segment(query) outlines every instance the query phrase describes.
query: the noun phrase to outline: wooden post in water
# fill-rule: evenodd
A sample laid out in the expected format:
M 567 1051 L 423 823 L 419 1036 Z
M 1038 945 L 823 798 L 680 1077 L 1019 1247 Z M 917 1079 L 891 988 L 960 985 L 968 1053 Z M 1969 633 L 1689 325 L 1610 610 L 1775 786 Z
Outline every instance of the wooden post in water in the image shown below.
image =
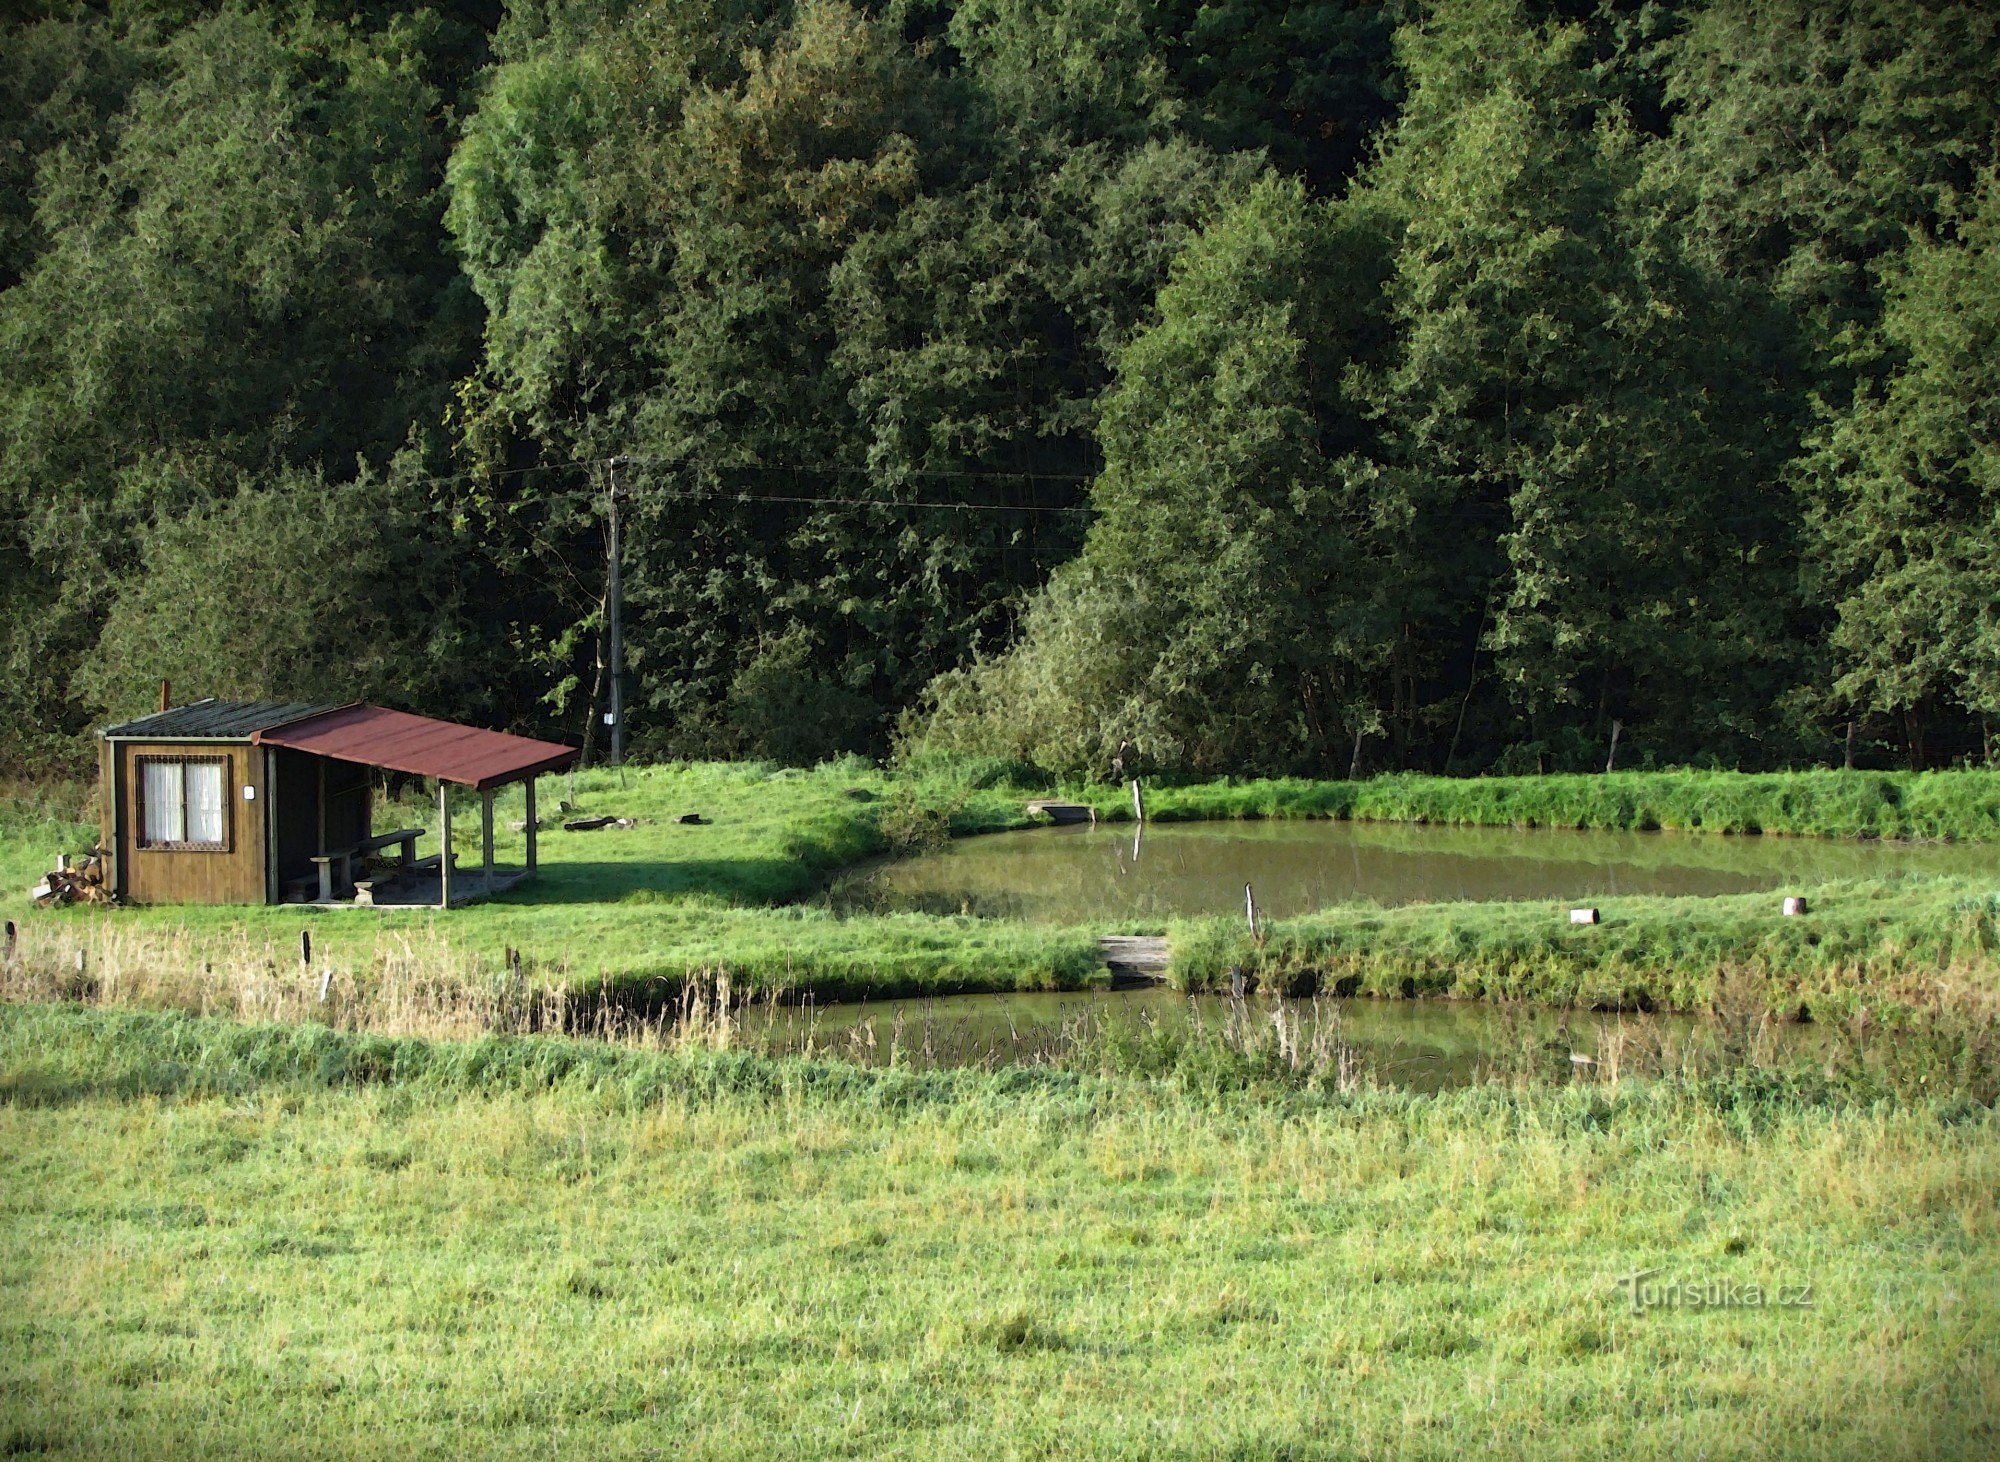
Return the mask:
M 1141 823 L 1145 822 L 1145 811 L 1140 780 L 1134 777 L 1130 783 L 1135 819 Z
M 1246 916 L 1250 933 L 1253 938 L 1258 934 L 1258 928 L 1257 909 L 1254 898 L 1254 892 L 1251 884 L 1245 883 L 1245 892 Z

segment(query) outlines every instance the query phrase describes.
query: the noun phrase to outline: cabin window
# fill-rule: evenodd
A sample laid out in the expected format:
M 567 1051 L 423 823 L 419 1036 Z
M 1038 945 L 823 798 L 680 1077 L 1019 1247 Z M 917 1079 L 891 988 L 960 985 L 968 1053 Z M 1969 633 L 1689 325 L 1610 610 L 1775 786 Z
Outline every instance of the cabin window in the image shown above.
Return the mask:
M 141 847 L 187 850 L 228 851 L 228 826 L 225 781 L 226 758 L 142 757 L 137 759 Z

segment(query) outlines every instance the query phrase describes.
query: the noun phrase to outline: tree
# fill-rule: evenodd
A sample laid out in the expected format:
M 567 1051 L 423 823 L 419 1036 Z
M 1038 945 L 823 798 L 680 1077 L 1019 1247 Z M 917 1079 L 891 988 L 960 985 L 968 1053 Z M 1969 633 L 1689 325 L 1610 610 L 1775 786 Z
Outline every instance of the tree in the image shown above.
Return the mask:
M 1130 736 L 1163 764 L 1202 769 L 1318 766 L 1342 733 L 1380 720 L 1368 697 L 1394 636 L 1394 580 L 1374 569 L 1397 535 L 1366 495 L 1367 479 L 1334 470 L 1324 449 L 1352 437 L 1340 380 L 1352 328 L 1340 304 L 1371 282 L 1357 263 L 1367 252 L 1296 184 L 1267 178 L 1200 232 L 1178 258 L 1159 302 L 1160 319 L 1122 350 L 1101 420 L 1106 466 L 1091 495 L 1099 514 L 1080 556 L 1028 611 L 1019 647 L 936 691 L 928 723 L 912 726 L 914 739 L 934 745 L 974 745 L 1070 771 L 1098 770 L 1118 740 Z
M 1954 0 L 1882 0 L 1830 8 L 1807 0 L 1717 0 L 1692 12 L 1685 31 L 1667 43 L 1665 96 L 1672 128 L 1651 163 L 1666 199 L 1674 200 L 1695 246 L 1733 277 L 1764 283 L 1799 314 L 1826 368 L 1865 366 L 1882 305 L 1881 282 L 1914 231 L 1934 232 L 1971 188 L 1976 170 L 1991 156 L 2000 122 L 2000 20 L 1989 6 Z
M 1771 668 L 1784 654 L 1781 614 L 1793 569 L 1781 494 L 1770 484 L 1784 454 L 1783 411 L 1768 398 L 1751 324 L 1718 277 L 1693 267 L 1638 192 L 1638 141 L 1591 77 L 1585 35 L 1573 26 L 1530 26 L 1510 3 L 1454 11 L 1401 39 L 1411 99 L 1370 186 L 1404 221 L 1389 291 L 1395 363 L 1366 386 L 1386 435 L 1385 471 L 1427 480 L 1418 491 L 1439 520 L 1455 519 L 1460 542 L 1444 579 L 1473 589 L 1453 608 L 1464 623 L 1482 619 L 1492 667 L 1527 732 L 1525 754 L 1590 765 L 1616 721 L 1649 726 L 1656 755 L 1735 754 L 1758 735 L 1780 686 Z
M 321 464 L 336 481 L 387 459 L 438 417 L 471 316 L 449 260 L 438 251 L 437 187 L 443 154 L 436 92 L 423 78 L 429 21 L 400 19 L 376 31 L 226 8 L 188 23 L 162 43 L 106 139 L 49 154 L 37 174 L 36 226 L 44 243 L 15 287 L 0 295 L 0 343 L 12 365 L 0 386 L 0 509 L 22 526 L 27 559 L 55 590 L 35 619 L 38 658 L 79 660 L 151 525 L 283 465 Z M 37 707 L 38 718 L 72 725 L 78 707 L 58 702 Z
M 1990 170 L 1949 242 L 1936 238 L 1916 244 L 1889 289 L 1882 331 L 1897 363 L 1881 386 L 1860 385 L 1849 407 L 1829 421 L 1807 466 L 1821 507 L 1817 525 L 1826 582 L 1838 589 L 1833 640 L 1839 674 L 1836 695 L 1857 709 L 1902 717 L 1912 762 L 1923 763 L 1925 717 L 1952 706 L 1980 717 L 1990 753 L 1993 723 L 2000 715 L 2000 184 Z
M 421 541 L 379 483 L 328 484 L 320 475 L 288 468 L 266 483 L 239 478 L 234 494 L 197 503 L 151 528 L 141 546 L 139 567 L 114 594 L 96 651 L 78 672 L 78 688 L 93 711 L 114 717 L 148 710 L 161 679 L 170 679 L 182 696 L 341 702 L 368 698 L 422 704 L 433 681 L 426 641 L 445 626 L 419 603 Z

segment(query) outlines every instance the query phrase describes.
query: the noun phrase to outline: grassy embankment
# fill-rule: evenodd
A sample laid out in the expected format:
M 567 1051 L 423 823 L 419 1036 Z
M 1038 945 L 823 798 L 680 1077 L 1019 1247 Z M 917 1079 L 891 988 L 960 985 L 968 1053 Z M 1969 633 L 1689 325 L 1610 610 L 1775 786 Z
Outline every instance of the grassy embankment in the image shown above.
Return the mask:
M 1863 1004 L 1878 1014 L 1937 1009 L 1991 1023 L 2000 1005 L 2000 852 L 1994 879 L 1895 877 L 1804 889 L 1815 912 L 1807 919 L 1785 919 L 1769 895 L 1608 900 L 1599 927 L 1572 927 L 1534 903 L 1332 910 L 1279 923 L 1257 941 L 1236 921 L 1187 921 L 1174 925 L 1175 979 L 1188 988 L 1214 988 L 1232 967 L 1279 990 L 1531 1000 L 1546 1004 L 1707 1009 L 1725 985 L 1754 986 L 1774 1010 L 1848 1014 Z M 2000 774 L 1972 771 L 1911 774 L 1822 772 L 1757 775 L 1693 772 L 1471 779 L 1400 776 L 1350 784 L 1288 780 L 1222 781 L 1150 791 L 1147 815 L 1162 820 L 1314 816 L 1447 825 L 1980 841 L 2000 840 Z M 1130 802 L 1099 794 L 1100 816 L 1130 816 Z
M 1146 789 L 1146 815 L 1159 821 L 1307 817 L 1468 826 L 1591 829 L 1914 839 L 2000 840 L 2000 772 L 1967 770 L 1914 773 L 1817 771 L 1760 774 L 1690 771 L 1468 778 L 1392 775 L 1360 781 L 1313 781 L 1301 779 L 1228 779 Z M 1101 786 L 1073 792 L 1096 806 L 1102 819 L 1119 820 L 1133 816 L 1128 791 Z
M 636 829 L 543 834 L 543 878 L 489 903 L 443 913 L 191 908 L 42 914 L 24 920 L 30 951 L 53 972 L 81 945 L 106 988 L 153 983 L 141 1002 L 274 1015 L 266 996 L 230 992 L 295 968 L 298 930 L 314 930 L 319 957 L 356 981 L 490 983 L 507 948 L 521 950 L 533 983 L 669 998 L 692 975 L 727 975 L 736 990 L 812 989 L 822 997 L 1075 986 L 1100 977 L 1090 929 L 1054 929 L 1001 920 L 905 915 L 843 917 L 809 900 L 830 872 L 885 849 L 891 831 L 975 830 L 1020 824 L 1024 791 L 939 772 L 913 779 L 851 763 L 804 772 L 712 765 L 587 773 L 576 782 L 584 809 L 640 817 Z M 1994 886 L 1973 880 L 1898 878 L 1806 889 L 1815 911 L 1807 920 L 1780 919 L 1771 897 L 1608 899 L 1603 926 L 1572 929 L 1556 907 L 1535 903 L 1340 908 L 1276 924 L 1258 941 L 1229 920 L 1174 924 L 1174 979 L 1190 988 L 1213 987 L 1238 967 L 1264 988 L 1516 999 L 1547 1003 L 1707 1009 L 1725 985 L 1762 992 L 1772 1010 L 1848 1014 L 1863 1003 L 1879 1018 L 1936 1008 L 1990 1022 L 2000 984 L 2000 910 Z M 1913 775 L 1826 772 L 1759 776 L 1700 772 L 1465 781 L 1398 776 L 1361 783 L 1225 782 L 1151 789 L 1153 817 L 1339 816 L 1420 822 L 1977 839 L 2000 837 L 2000 775 L 1978 771 Z M 0 820 L 0 908 L 18 918 L 25 888 L 56 848 L 86 846 L 94 834 L 69 809 L 17 797 Z M 1081 789 L 1111 820 L 1130 812 L 1116 789 Z M 422 806 L 383 808 L 385 824 L 423 817 Z M 502 830 L 498 856 L 518 861 L 522 837 Z M 196 969 L 228 988 L 191 996 Z M 502 799 L 501 822 L 520 817 L 519 793 Z M 675 825 L 683 811 L 702 811 L 710 825 Z M 409 1028 L 459 1030 L 452 1021 Z
M 1275 1089 L 1205 1096 L 1184 1084 L 1039 1071 L 917 1073 L 535 1039 L 452 1045 L 71 1008 L 0 1006 L 0 1445 L 96 1454 L 757 1453 L 1289 1453 L 1954 1457 L 1988 1455 L 2000 1441 L 2000 1160 L 1991 1111 L 1955 1103 L 1827 1104 L 1738 1083 L 1466 1091 L 1435 1098 Z M 1634 1314 L 1621 1276 L 1648 1269 L 1658 1307 Z
M 908 784 L 858 762 L 796 772 L 751 765 L 705 764 L 584 773 L 573 784 L 581 810 L 637 818 L 639 827 L 575 833 L 546 828 L 540 836 L 541 876 L 491 901 L 450 910 L 370 911 L 188 906 L 107 913 L 84 909 L 29 914 L 24 893 L 57 850 L 89 847 L 96 830 L 50 799 L 19 799 L 0 819 L 0 912 L 22 921 L 51 960 L 82 944 L 94 969 L 144 964 L 296 967 L 299 931 L 310 928 L 323 956 L 341 970 L 363 970 L 392 962 L 495 971 L 508 948 L 521 951 L 532 980 L 584 990 L 605 979 L 627 996 L 670 991 L 693 973 L 727 971 L 740 988 L 812 990 L 827 998 L 882 992 L 1075 988 L 1103 974 L 1089 933 L 983 920 L 915 915 L 848 919 L 805 901 L 831 872 L 888 849 L 890 832 L 942 835 L 946 813 L 961 833 L 1023 821 L 1021 795 L 935 782 Z M 518 865 L 525 856 L 524 835 L 505 826 L 524 817 L 522 792 L 512 788 L 498 799 L 496 858 Z M 422 803 L 378 808 L 379 826 L 435 821 Z M 543 817 L 567 784 L 551 777 L 542 786 Z M 672 819 L 687 811 L 703 814 L 706 825 L 681 826 Z

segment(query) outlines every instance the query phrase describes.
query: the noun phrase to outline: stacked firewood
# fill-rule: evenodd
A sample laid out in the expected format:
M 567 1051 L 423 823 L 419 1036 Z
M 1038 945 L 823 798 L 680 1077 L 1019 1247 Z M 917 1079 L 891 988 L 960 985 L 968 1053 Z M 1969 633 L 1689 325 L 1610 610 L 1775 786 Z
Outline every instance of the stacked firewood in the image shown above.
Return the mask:
M 114 900 L 111 891 L 105 884 L 105 866 L 100 852 L 92 851 L 71 868 L 68 855 L 59 855 L 56 868 L 48 873 L 29 895 L 37 906 L 48 907 L 79 903 L 108 904 Z

